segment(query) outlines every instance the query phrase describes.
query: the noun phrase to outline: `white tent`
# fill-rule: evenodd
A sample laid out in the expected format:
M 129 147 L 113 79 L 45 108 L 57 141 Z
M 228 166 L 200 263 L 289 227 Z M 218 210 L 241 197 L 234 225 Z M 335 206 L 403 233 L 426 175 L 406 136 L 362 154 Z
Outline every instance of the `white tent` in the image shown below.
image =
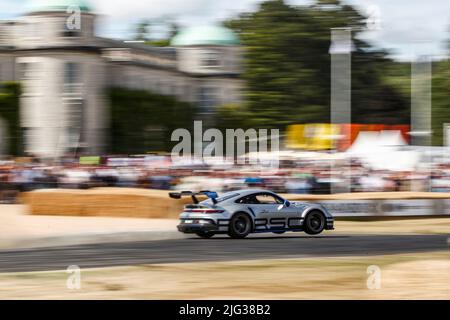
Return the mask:
M 372 154 L 364 159 L 370 168 L 377 170 L 402 171 L 414 171 L 417 167 L 420 161 L 420 153 L 416 151 L 396 150 L 392 151 L 381 152 L 377 154 Z
M 354 156 L 363 156 L 376 153 L 389 151 L 396 150 L 400 147 L 407 145 L 405 141 L 401 135 L 401 131 L 382 131 L 380 132 L 373 131 L 369 132 L 360 132 L 358 136 L 350 148 L 346 152 L 347 155 Z

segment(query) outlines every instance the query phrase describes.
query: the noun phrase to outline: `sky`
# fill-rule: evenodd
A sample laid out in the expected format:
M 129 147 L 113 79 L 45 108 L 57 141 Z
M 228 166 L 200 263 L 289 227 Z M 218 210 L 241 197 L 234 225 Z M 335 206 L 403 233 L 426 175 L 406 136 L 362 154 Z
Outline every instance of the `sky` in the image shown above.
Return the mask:
M 450 0 L 344 0 L 344 2 L 354 5 L 363 13 L 367 14 L 371 17 L 369 25 L 370 29 L 364 33 L 363 37 L 379 48 L 387 49 L 393 58 L 406 61 L 414 59 L 422 55 L 431 55 L 437 58 L 447 55 L 450 26 Z M 185 26 L 211 24 L 216 23 L 242 12 L 255 10 L 262 0 L 114 0 L 85 0 L 100 14 L 100 18 L 98 31 L 101 36 L 126 39 L 131 39 L 136 23 L 144 19 L 149 19 L 154 21 L 158 19 L 173 20 Z M 0 0 L 0 19 L 11 19 L 26 11 L 31 2 L 45 2 L 45 0 Z M 312 0 L 285 0 L 292 4 L 299 5 L 310 4 Z

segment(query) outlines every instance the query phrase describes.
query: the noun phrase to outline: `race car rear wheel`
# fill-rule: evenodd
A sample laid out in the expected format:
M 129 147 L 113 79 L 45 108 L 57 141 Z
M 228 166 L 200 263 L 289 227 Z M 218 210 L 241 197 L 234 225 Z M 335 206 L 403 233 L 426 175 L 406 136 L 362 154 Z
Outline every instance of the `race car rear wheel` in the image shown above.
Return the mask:
M 196 235 L 202 238 L 207 239 L 208 239 L 214 236 L 214 233 L 210 232 L 200 231 L 195 233 L 197 234 Z
M 326 219 L 323 213 L 317 210 L 314 210 L 307 214 L 307 215 L 304 222 L 304 229 L 305 233 L 312 235 L 316 235 L 321 233 L 324 229 L 326 224 Z
M 235 238 L 244 238 L 251 232 L 252 226 L 252 222 L 250 218 L 247 214 L 243 213 L 236 213 L 232 218 L 229 225 L 229 229 L 228 233 L 230 237 Z

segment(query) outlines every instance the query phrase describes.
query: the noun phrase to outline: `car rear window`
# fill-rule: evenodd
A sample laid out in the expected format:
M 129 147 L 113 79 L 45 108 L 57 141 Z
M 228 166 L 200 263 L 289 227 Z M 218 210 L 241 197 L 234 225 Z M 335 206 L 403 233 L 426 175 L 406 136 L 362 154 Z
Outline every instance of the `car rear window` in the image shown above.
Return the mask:
M 236 197 L 240 195 L 239 193 L 227 193 L 223 195 L 224 196 L 219 197 L 216 199 L 218 203 L 232 198 Z

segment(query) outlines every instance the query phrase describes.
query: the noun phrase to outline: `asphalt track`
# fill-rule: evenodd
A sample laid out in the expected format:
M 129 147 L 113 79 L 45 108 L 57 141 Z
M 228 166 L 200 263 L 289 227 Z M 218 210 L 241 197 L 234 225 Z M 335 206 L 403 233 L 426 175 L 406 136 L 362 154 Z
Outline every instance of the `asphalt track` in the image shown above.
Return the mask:
M 319 256 L 373 255 L 403 253 L 409 253 L 449 249 L 448 239 L 449 235 L 333 235 L 332 233 L 321 236 L 309 236 L 301 234 L 292 233 L 281 236 L 265 236 L 253 235 L 248 238 L 240 240 L 217 236 L 211 239 L 205 239 L 195 238 L 141 242 L 130 242 L 84 245 L 35 249 L 5 250 L 0 250 L 0 272 L 44 271 L 49 270 L 63 270 L 72 265 L 77 265 L 82 268 L 164 263 L 172 263 L 202 261 L 219 261 L 305 257 Z

